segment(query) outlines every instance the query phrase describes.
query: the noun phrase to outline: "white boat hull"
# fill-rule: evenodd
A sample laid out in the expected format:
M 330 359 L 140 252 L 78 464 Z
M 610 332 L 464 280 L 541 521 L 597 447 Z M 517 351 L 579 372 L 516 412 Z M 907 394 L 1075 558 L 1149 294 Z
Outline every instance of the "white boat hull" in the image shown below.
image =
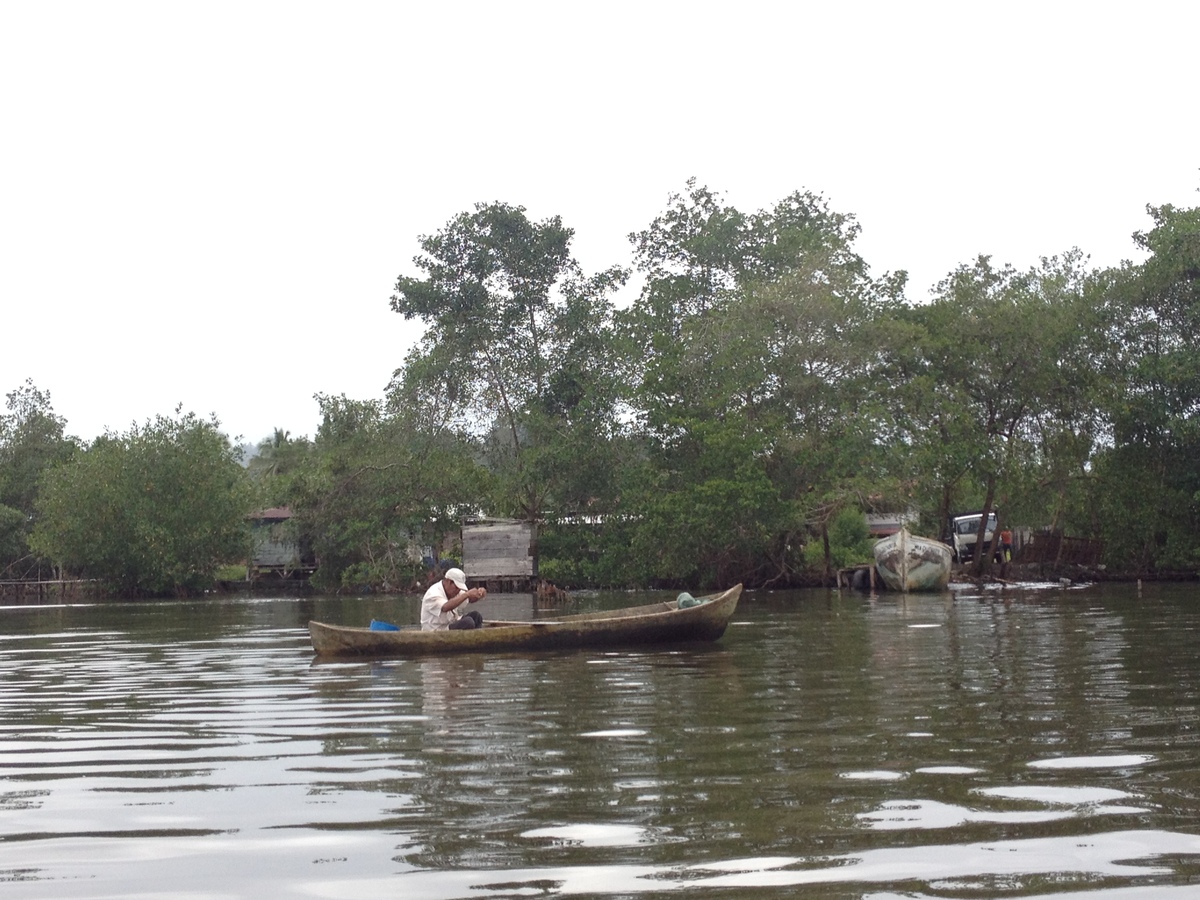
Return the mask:
M 898 532 L 877 542 L 874 548 L 876 567 L 882 580 L 889 589 L 903 592 L 934 591 L 944 590 L 948 586 L 952 557 L 951 548 L 941 542 L 912 535 L 902 528 Z

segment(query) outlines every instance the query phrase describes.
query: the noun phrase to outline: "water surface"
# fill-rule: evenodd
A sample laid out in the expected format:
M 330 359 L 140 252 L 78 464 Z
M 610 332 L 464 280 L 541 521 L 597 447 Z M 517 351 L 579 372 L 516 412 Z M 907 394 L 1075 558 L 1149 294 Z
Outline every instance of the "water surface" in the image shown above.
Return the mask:
M 326 663 L 315 663 L 304 627 L 310 618 L 357 625 L 376 617 L 415 623 L 416 598 L 275 598 L 0 608 L 0 896 L 18 898 L 129 897 L 506 898 L 552 896 L 656 897 L 672 895 L 897 898 L 1052 897 L 1167 900 L 1200 895 L 1198 598 L 1193 586 L 991 591 L 902 598 L 816 591 L 747 594 L 723 640 L 699 647 Z M 527 597 L 487 600 L 495 617 L 534 616 Z M 572 601 L 577 608 L 644 603 L 646 595 L 584 595 Z

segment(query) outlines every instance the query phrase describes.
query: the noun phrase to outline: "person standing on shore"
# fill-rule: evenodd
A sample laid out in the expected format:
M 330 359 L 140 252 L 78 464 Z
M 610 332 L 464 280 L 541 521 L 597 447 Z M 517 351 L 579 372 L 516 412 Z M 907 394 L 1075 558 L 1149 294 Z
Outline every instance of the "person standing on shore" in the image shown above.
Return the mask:
M 486 588 L 480 587 L 468 589 L 464 572 L 458 568 L 449 568 L 444 574 L 443 578 L 431 585 L 424 594 L 422 602 L 421 621 L 423 631 L 450 630 L 463 630 L 482 627 L 483 621 L 482 615 L 477 611 L 464 609 L 468 604 L 485 598 L 487 594 Z
M 1004 529 L 1000 535 L 1000 557 L 1002 562 L 1006 564 L 1011 561 L 1012 555 L 1012 534 L 1010 529 Z

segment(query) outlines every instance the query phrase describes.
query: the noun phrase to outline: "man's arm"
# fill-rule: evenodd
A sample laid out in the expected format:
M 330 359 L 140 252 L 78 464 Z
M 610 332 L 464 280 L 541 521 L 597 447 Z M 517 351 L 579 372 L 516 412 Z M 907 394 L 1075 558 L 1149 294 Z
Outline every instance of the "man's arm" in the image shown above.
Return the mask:
M 442 612 L 449 612 L 461 605 L 483 599 L 487 593 L 486 588 L 480 587 L 469 589 L 465 591 L 460 591 L 446 601 L 442 607 Z

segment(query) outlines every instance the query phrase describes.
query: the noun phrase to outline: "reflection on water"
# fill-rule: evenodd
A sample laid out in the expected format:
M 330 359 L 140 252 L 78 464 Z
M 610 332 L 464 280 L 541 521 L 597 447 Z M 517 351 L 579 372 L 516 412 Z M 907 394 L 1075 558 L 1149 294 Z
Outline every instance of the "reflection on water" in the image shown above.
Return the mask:
M 859 819 L 869 827 L 886 830 L 900 830 L 914 828 L 948 828 L 970 823 L 985 823 L 1008 824 L 1046 822 L 1069 817 L 1069 813 L 1058 811 L 1020 811 L 980 810 L 927 800 L 900 801 L 886 801 L 877 812 L 859 814 Z
M 649 843 L 656 839 L 654 835 L 643 828 L 626 825 L 577 824 L 577 825 L 554 826 L 534 829 L 524 832 L 520 836 L 524 838 L 547 838 L 555 841 L 593 847 L 632 845 L 642 843 Z
M 1032 761 L 1028 764 L 1031 768 L 1050 769 L 1123 769 L 1142 766 L 1153 761 L 1154 757 L 1144 754 L 1128 754 L 1124 755 L 1107 755 L 1087 757 L 1076 757 L 1052 758 Z
M 306 620 L 410 622 L 416 602 L 354 598 L 249 600 L 0 609 L 0 889 L 5 897 L 391 897 L 657 896 L 671 893 L 871 898 L 1047 896 L 1166 900 L 1195 895 L 1200 878 L 1197 605 L 1191 588 L 1058 590 L 877 598 L 816 592 L 748 594 L 723 641 L 704 647 L 313 664 Z M 504 617 L 534 614 L 525 598 L 499 598 Z M 596 595 L 583 603 L 628 604 L 630 597 Z

